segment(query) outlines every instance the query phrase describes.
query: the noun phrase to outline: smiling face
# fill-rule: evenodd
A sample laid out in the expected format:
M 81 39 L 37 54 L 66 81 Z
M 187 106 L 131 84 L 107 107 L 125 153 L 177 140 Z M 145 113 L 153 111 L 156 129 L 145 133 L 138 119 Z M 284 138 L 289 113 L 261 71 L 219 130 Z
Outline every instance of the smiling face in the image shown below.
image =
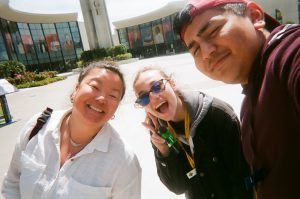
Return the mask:
M 175 92 L 175 86 L 173 81 L 162 75 L 160 71 L 155 69 L 150 69 L 140 73 L 134 84 L 134 88 L 136 96 L 138 97 L 150 91 L 152 86 L 156 84 L 161 80 L 161 84 L 162 90 L 159 92 L 150 92 L 149 95 L 150 102 L 144 107 L 146 111 L 157 117 L 166 121 L 179 121 L 184 119 L 182 116 L 182 104 L 180 99 Z
M 123 84 L 121 80 L 119 75 L 109 70 L 102 68 L 92 68 L 88 73 L 77 86 L 73 94 L 73 105 L 72 114 L 78 116 L 80 121 L 86 123 L 84 124 L 101 126 L 109 120 L 114 114 L 121 100 L 123 91 Z
M 264 28 L 263 13 L 256 5 L 258 4 L 252 4 L 247 5 L 247 16 L 244 17 L 236 15 L 230 12 L 225 12 L 219 8 L 210 9 L 194 17 L 192 23 L 187 26 L 185 33 L 183 37 L 185 43 L 193 57 L 197 68 L 203 73 L 209 77 L 216 80 L 220 80 L 226 83 L 237 83 L 246 84 L 248 80 L 249 74 L 256 57 L 259 52 L 264 41 L 261 32 L 256 30 Z

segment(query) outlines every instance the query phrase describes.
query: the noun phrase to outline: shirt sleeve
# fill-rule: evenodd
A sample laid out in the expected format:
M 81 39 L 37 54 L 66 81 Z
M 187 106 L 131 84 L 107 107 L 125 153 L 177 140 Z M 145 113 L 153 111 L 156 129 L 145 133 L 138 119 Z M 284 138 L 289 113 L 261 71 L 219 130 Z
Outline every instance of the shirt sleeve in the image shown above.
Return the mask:
M 184 153 L 185 152 L 181 150 L 179 154 L 176 154 L 172 149 L 170 152 L 169 156 L 165 157 L 164 158 L 154 146 L 155 152 L 155 157 L 158 175 L 162 183 L 171 191 L 176 194 L 181 194 L 186 192 L 188 185 L 186 174 L 186 171 L 191 170 L 191 169 Z
M 290 98 L 292 101 L 295 107 L 296 112 L 299 117 L 299 122 L 300 120 L 300 51 L 299 53 L 300 42 L 297 43 L 299 43 L 297 51 L 296 49 L 294 50 L 298 52 L 296 53 L 290 53 L 293 55 L 295 54 L 294 58 L 293 56 L 293 61 L 291 65 L 291 70 L 289 74 L 288 86 Z
M 21 162 L 20 160 L 22 152 L 25 149 L 28 142 L 28 137 L 31 130 L 35 124 L 37 117 L 38 116 L 34 116 L 23 128 L 20 133 L 20 134 L 17 139 L 16 143 L 12 157 L 8 170 L 5 174 L 2 186 L 2 190 L 1 191 L 4 198 L 9 199 L 16 199 L 21 198 L 19 185 L 21 170 Z

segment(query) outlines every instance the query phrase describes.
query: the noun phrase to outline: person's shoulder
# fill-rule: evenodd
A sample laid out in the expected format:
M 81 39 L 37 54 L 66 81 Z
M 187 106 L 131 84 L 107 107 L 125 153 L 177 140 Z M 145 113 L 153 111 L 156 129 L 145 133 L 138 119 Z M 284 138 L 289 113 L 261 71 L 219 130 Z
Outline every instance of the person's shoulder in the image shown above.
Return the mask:
M 211 108 L 218 111 L 220 114 L 224 114 L 229 116 L 229 117 L 233 119 L 237 118 L 237 116 L 235 112 L 234 111 L 233 107 L 228 103 L 218 98 L 214 97 L 212 101 Z
M 43 111 L 42 111 L 33 115 L 26 123 L 21 130 L 18 137 L 17 142 L 21 144 L 22 147 L 24 147 L 26 146 L 29 139 L 29 136 L 32 130 L 35 126 L 37 123 L 38 118 L 42 115 Z M 65 111 L 53 111 L 53 112 L 45 125 L 46 127 L 44 128 L 49 128 L 49 121 L 51 120 L 53 121 L 55 117 L 56 119 L 60 117 L 57 116 L 61 115 L 62 116 Z M 43 133 L 42 131 L 38 133 Z
M 287 47 L 284 45 L 299 45 L 299 41 L 298 43 L 293 42 L 294 40 L 298 40 L 298 39 L 300 35 L 300 25 L 298 24 L 286 24 L 284 25 L 278 26 L 277 28 L 273 30 L 267 38 L 265 48 L 269 48 L 281 46 L 285 49 Z

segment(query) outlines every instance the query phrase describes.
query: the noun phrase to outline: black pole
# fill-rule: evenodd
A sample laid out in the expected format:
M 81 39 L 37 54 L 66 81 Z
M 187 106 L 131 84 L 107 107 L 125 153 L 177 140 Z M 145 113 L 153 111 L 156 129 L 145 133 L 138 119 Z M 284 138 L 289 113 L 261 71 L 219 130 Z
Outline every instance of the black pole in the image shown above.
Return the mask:
M 1 95 L 0 98 L 1 105 L 5 120 L 6 123 L 11 123 L 12 121 L 12 117 L 9 110 L 8 104 L 6 98 L 6 96 L 5 95 Z

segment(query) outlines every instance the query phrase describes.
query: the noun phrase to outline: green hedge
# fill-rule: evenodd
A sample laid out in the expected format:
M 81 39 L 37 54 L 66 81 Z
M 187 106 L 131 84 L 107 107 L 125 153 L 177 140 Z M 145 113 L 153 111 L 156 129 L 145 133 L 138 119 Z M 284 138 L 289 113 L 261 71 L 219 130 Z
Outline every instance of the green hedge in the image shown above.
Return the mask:
M 66 79 L 66 77 L 64 76 L 56 76 L 58 77 L 47 78 L 43 80 L 39 81 L 28 82 L 21 84 L 15 86 L 19 89 L 23 88 L 36 87 L 45 85 L 51 83 L 62 80 Z
M 81 54 L 80 60 L 83 62 L 87 63 L 92 61 L 101 60 L 120 60 L 127 57 L 129 56 L 127 52 L 127 48 L 125 45 L 121 44 L 110 48 L 100 48 L 92 50 L 84 51 Z M 131 55 L 130 59 L 132 57 Z M 121 56 L 121 59 L 120 58 Z

